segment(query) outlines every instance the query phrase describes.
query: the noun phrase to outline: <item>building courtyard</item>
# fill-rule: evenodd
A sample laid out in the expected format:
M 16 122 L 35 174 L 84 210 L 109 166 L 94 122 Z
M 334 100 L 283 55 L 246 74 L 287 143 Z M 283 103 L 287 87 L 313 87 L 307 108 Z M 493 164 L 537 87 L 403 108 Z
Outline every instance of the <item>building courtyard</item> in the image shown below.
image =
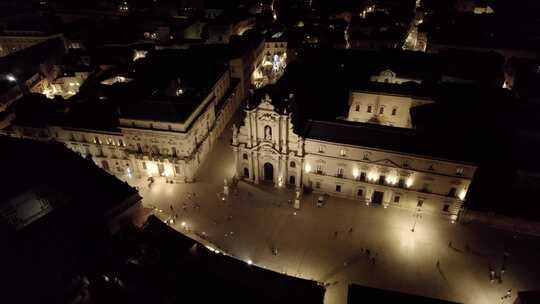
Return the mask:
M 511 289 L 511 297 L 503 300 L 512 304 L 517 291 L 533 289 L 540 285 L 540 266 L 536 261 L 540 253 L 540 244 L 536 238 L 478 225 L 453 224 L 446 218 L 414 212 L 393 206 L 386 208 L 344 198 L 326 197 L 323 207 L 317 207 L 318 194 L 303 194 L 299 210 L 294 208 L 295 189 L 279 188 L 263 183 L 256 185 L 242 181 L 235 183 L 232 178 L 235 171 L 234 156 L 229 144 L 232 132 L 231 126 L 227 127 L 198 172 L 195 183 L 172 184 L 159 177 L 149 186 L 146 179 L 128 181 L 139 188 L 146 212 L 155 214 L 179 231 L 193 237 L 206 239 L 217 249 L 247 262 L 276 271 L 320 282 L 327 285 L 325 303 L 347 303 L 347 286 L 351 283 L 421 295 L 464 303 L 501 303 L 503 296 Z M 228 195 L 224 195 L 224 179 L 228 184 Z

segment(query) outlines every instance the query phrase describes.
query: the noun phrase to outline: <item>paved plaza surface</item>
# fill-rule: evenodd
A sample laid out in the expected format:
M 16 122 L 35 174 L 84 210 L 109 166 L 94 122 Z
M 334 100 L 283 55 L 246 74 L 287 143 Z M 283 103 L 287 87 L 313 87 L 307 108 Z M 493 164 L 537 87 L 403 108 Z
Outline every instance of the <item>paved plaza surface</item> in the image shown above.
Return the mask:
M 130 180 L 132 184 L 139 186 L 144 206 L 165 220 L 176 214 L 177 218 L 172 226 L 182 233 L 203 235 L 218 248 L 240 259 L 280 272 L 329 284 L 325 296 L 325 304 L 346 304 L 348 283 L 352 283 L 439 298 L 458 302 L 483 304 L 502 303 L 501 297 L 511 288 L 513 297 L 504 300 L 504 303 L 513 303 L 517 291 L 540 288 L 540 239 L 478 225 L 451 224 L 447 219 L 425 214 L 418 218 L 410 211 L 394 207 L 386 208 L 366 205 L 354 200 L 330 197 L 322 209 L 315 206 L 317 195 L 309 194 L 303 196 L 300 210 L 296 212 L 287 200 L 294 200 L 294 189 L 276 188 L 266 184 L 255 185 L 241 181 L 231 189 L 227 199 L 221 199 L 225 177 L 230 185 L 234 172 L 234 157 L 229 144 L 231 129 L 227 128 L 200 170 L 196 182 L 188 184 L 170 184 L 158 178 L 149 189 L 146 180 Z M 508 255 L 502 280 L 490 281 L 490 268 L 499 276 L 506 246 Z

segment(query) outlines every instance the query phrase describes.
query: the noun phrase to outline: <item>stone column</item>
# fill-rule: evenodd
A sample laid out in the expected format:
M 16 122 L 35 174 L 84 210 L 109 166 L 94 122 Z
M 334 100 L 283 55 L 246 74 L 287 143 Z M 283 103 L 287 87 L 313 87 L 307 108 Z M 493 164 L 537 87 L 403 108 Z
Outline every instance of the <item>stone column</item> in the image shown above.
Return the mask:
M 253 140 L 252 135 L 253 137 L 253 130 L 252 132 L 253 127 L 251 117 L 251 112 L 248 110 L 246 110 L 246 117 L 248 125 L 248 147 L 253 147 Z
M 234 147 L 233 149 L 235 157 L 235 174 L 239 179 L 242 175 L 241 176 L 240 171 L 239 156 L 240 151 L 239 150 L 237 147 Z
M 257 145 L 259 144 L 258 135 L 257 120 L 256 122 L 257 111 L 253 111 L 255 112 L 250 113 L 251 126 L 252 138 L 252 147 L 253 145 Z
M 283 126 L 283 135 L 282 139 L 283 139 L 282 143 L 283 147 L 282 152 L 286 154 L 288 154 L 288 135 L 289 121 L 289 117 L 290 116 L 286 115 L 283 120 L 284 121 Z
M 255 184 L 258 184 L 259 182 L 259 152 L 255 152 L 254 155 L 256 158 L 255 160 L 254 173 L 255 181 L 254 179 Z
M 297 169 L 296 183 L 296 187 L 297 189 L 301 189 L 303 184 L 303 175 L 304 169 L 303 171 L 304 165 L 304 158 L 301 158 L 300 164 L 299 165 Z

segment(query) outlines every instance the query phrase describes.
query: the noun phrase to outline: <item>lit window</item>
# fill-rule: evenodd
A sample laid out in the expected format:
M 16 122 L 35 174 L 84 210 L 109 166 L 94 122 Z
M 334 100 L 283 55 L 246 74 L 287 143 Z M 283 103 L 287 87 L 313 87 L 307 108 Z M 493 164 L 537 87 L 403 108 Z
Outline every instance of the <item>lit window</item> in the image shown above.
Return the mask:
M 457 168 L 456 171 L 456 175 L 463 175 L 463 168 Z
M 319 165 L 317 165 L 316 169 L 316 173 L 319 174 L 323 174 L 323 167 L 320 163 Z
M 337 176 L 339 177 L 343 177 L 344 169 L 344 168 L 339 167 L 337 170 Z
M 340 155 L 342 156 L 346 156 L 346 150 L 345 149 L 341 149 L 340 151 Z
M 321 146 L 319 146 L 318 152 L 320 153 L 324 153 L 324 148 L 321 144 Z

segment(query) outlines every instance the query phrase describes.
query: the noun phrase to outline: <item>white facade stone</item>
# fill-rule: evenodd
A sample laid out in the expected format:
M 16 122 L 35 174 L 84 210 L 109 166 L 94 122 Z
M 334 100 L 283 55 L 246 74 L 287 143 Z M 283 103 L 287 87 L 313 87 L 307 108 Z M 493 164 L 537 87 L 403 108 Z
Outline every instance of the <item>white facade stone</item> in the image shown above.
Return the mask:
M 278 113 L 268 95 L 255 109 L 245 109 L 246 114 L 244 125 L 233 134 L 232 148 L 235 154 L 237 176 L 255 183 L 264 182 L 273 183 L 277 188 L 286 185 L 354 199 L 366 204 L 379 204 L 385 207 L 397 207 L 443 215 L 455 220 L 464 201 L 476 168 L 473 164 L 399 152 L 304 138 L 294 133 L 290 114 Z M 359 93 L 352 93 L 351 112 L 355 106 L 357 99 L 373 102 L 374 107 L 399 105 L 402 113 L 392 122 L 399 126 L 410 127 L 408 111 L 415 101 L 410 98 Z

